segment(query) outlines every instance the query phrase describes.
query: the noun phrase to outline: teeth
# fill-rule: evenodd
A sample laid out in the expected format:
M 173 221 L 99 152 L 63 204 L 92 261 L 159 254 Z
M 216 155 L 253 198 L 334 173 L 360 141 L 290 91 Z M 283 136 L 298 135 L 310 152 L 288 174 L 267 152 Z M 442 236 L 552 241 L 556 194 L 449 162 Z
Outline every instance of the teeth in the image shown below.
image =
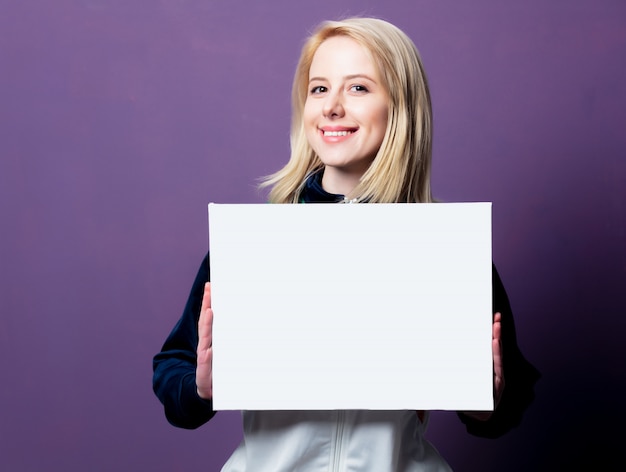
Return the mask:
M 324 136 L 336 137 L 341 136 L 346 136 L 353 133 L 351 132 L 353 131 L 324 131 Z

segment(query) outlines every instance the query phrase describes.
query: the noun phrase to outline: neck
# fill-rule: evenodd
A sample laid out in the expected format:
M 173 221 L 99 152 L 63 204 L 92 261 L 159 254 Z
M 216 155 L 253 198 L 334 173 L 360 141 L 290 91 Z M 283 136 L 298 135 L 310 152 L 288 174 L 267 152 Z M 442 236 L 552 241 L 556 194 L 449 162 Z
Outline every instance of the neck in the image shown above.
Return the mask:
M 324 172 L 321 183 L 324 190 L 330 193 L 344 195 L 348 198 L 351 198 L 352 191 L 356 188 L 360 181 L 362 174 L 360 173 L 351 173 L 339 170 L 339 169 L 328 166 L 326 166 Z

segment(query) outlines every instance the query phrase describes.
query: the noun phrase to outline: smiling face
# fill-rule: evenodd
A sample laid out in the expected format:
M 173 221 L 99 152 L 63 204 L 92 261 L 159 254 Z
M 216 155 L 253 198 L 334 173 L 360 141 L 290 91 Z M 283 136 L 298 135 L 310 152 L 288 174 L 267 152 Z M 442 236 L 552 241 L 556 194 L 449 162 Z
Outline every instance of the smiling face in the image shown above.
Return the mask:
M 388 120 L 389 96 L 382 83 L 375 65 L 368 51 L 353 39 L 343 36 L 334 36 L 324 41 L 316 51 L 309 71 L 309 83 L 303 118 L 307 140 L 325 166 L 322 184 L 326 191 L 347 195 L 354 188 L 377 154 L 385 135 Z

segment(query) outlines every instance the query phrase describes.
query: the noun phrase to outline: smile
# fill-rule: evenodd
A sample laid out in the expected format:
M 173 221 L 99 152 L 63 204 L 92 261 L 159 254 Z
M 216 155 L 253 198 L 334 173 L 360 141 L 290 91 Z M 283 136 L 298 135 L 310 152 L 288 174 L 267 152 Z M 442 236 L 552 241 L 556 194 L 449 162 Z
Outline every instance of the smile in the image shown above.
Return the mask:
M 353 133 L 353 131 L 323 131 L 323 135 L 325 136 L 334 137 L 342 136 L 346 136 Z

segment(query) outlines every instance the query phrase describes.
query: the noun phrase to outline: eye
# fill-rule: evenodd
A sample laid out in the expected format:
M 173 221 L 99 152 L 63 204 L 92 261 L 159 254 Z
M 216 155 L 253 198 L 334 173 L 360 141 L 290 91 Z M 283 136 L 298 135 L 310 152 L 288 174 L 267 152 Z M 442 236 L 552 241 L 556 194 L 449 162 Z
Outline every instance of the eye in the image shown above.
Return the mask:
M 327 92 L 327 88 L 324 86 L 319 85 L 314 87 L 310 90 L 310 94 L 319 94 Z
M 350 91 L 360 93 L 367 93 L 368 91 L 367 87 L 366 87 L 362 85 L 353 85 L 350 87 Z

